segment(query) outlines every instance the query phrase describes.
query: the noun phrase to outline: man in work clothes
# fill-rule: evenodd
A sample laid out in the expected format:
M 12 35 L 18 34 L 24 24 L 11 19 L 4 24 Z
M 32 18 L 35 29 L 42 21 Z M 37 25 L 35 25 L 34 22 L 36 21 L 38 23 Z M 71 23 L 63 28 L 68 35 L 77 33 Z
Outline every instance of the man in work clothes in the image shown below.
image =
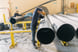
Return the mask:
M 32 16 L 31 30 L 32 30 L 32 42 L 35 48 L 37 48 L 35 44 L 37 42 L 35 41 L 35 32 L 36 32 L 36 27 L 38 23 L 38 20 L 39 18 L 44 18 L 44 16 L 43 15 L 45 15 L 45 14 L 41 8 L 36 8 L 33 14 L 33 16 Z M 42 14 L 44 14 L 42 15 Z

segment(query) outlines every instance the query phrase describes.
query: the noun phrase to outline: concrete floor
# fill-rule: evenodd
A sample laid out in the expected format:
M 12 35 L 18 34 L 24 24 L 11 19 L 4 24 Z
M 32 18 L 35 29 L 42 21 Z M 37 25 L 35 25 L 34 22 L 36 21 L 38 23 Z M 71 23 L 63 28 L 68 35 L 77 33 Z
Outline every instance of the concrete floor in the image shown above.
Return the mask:
M 66 47 L 61 45 L 61 44 L 57 38 L 55 38 L 55 39 L 51 44 L 47 45 L 42 45 L 39 49 L 35 49 L 32 44 L 31 39 L 31 33 L 17 33 L 19 34 L 14 34 L 15 39 L 15 43 L 16 41 L 18 43 L 16 47 L 12 49 L 9 48 L 9 47 L 11 44 L 10 34 L 0 34 L 0 52 L 78 52 L 78 39 L 74 38 L 70 43 L 69 41 L 69 46 Z

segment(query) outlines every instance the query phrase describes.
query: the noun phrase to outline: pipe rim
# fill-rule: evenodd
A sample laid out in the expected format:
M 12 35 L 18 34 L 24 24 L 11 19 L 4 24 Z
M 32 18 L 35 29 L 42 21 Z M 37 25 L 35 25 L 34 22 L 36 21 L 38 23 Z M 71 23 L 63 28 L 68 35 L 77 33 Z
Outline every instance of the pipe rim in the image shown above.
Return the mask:
M 68 42 L 72 40 L 74 38 L 75 34 L 75 30 L 73 26 L 69 24 L 64 24 L 57 30 L 57 34 L 56 32 L 58 38 L 60 38 L 58 39 L 64 41 Z M 64 29 L 65 29 L 65 30 L 64 31 Z
M 38 30 L 38 32 L 37 32 L 37 38 L 40 41 L 40 43 L 42 43 L 42 44 L 50 44 L 54 39 L 55 38 L 55 34 L 54 31 L 51 29 L 50 28 L 43 28 Z M 40 32 L 40 31 L 43 31 L 43 32 Z M 45 29 L 46 31 L 44 31 Z M 49 33 L 47 33 L 48 31 Z M 41 34 L 41 33 L 43 33 Z M 47 29 L 47 30 L 46 29 Z M 48 34 L 48 35 L 47 35 Z M 48 38 L 47 37 L 48 37 Z M 47 38 L 47 39 L 46 39 Z
M 13 18 L 10 18 L 10 22 L 11 24 L 15 24 L 16 22 L 17 21 Z

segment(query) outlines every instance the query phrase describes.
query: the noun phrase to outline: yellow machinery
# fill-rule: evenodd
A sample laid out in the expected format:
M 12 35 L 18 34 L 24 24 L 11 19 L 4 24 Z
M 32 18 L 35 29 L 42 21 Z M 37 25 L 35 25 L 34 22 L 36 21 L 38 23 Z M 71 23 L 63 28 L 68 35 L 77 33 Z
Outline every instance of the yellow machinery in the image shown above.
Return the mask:
M 25 24 L 23 25 L 23 29 L 25 29 L 25 30 L 17 31 L 13 31 L 13 28 L 11 23 L 6 23 L 5 13 L 4 15 L 3 13 L 4 23 L 5 24 L 10 24 L 11 28 L 11 30 L 6 32 L 7 31 L 1 31 L 0 34 L 9 33 L 10 33 L 11 37 L 11 39 L 12 45 L 11 43 L 10 48 L 14 48 L 17 43 L 15 43 L 14 38 L 14 33 L 20 33 L 27 32 L 31 32 L 31 30 L 26 30 L 26 26 L 27 23 L 31 23 L 31 21 L 24 21 L 16 23 L 17 24 Z M 40 47 L 40 43 L 37 39 L 37 47 Z M 37 22 L 40 23 L 40 21 Z

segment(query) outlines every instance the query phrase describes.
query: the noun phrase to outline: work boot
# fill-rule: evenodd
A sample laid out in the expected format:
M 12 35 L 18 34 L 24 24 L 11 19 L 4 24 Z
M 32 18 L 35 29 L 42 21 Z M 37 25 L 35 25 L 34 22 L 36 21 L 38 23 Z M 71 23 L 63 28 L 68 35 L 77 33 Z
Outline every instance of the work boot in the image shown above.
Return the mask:
M 32 41 L 34 48 L 37 49 L 37 47 L 35 43 L 36 43 L 36 41 Z
M 39 48 L 35 45 L 34 48 L 37 49 Z

